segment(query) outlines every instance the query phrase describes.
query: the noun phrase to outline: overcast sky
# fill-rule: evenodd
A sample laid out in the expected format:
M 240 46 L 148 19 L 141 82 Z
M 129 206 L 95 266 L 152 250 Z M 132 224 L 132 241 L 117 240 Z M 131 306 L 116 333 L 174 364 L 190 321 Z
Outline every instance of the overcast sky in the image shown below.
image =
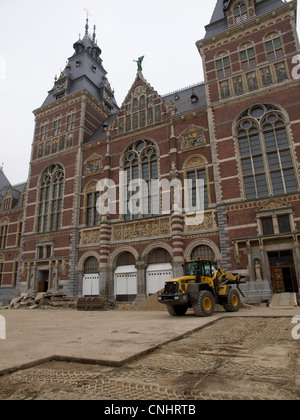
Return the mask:
M 202 61 L 195 45 L 196 41 L 203 38 L 205 34 L 204 26 L 209 23 L 216 1 L 192 0 L 152 0 L 148 2 L 137 0 L 113 0 L 106 2 L 99 0 L 0 0 L 0 111 L 1 115 L 0 134 L 0 165 L 4 162 L 4 172 L 13 185 L 27 180 L 34 126 L 34 118 L 32 111 L 40 107 L 54 83 L 54 77 L 64 69 L 67 59 L 73 55 L 73 44 L 79 39 L 79 34 L 84 35 L 86 14 L 83 9 L 88 8 L 90 15 L 90 33 L 96 23 L 98 44 L 102 50 L 103 64 L 120 107 L 136 76 L 136 64 L 132 61 L 144 54 L 143 74 L 150 84 L 162 95 L 203 81 Z

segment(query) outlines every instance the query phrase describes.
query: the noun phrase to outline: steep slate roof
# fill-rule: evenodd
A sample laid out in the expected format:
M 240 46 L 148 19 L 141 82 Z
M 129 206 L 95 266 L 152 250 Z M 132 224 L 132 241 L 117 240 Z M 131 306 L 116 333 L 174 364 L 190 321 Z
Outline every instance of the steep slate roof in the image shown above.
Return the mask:
M 90 35 L 88 32 L 88 25 L 83 40 L 79 39 L 73 46 L 75 52 L 72 57 L 69 58 L 68 64 L 61 74 L 59 80 L 68 79 L 67 96 L 85 89 L 100 102 L 103 100 L 103 88 L 108 86 L 109 82 L 106 78 L 107 73 L 102 64 L 101 51 L 95 40 L 97 34 Z M 42 106 L 42 107 L 56 103 L 56 81 L 54 86 L 48 93 L 48 95 Z M 113 96 L 113 107 L 118 108 L 115 100 Z M 96 51 L 97 55 L 92 53 Z
M 161 97 L 167 105 L 172 101 L 176 108 L 176 114 L 181 114 L 187 112 L 191 112 L 198 109 L 206 106 L 207 105 L 205 93 L 205 87 L 203 83 L 185 88 L 166 95 Z M 197 101 L 192 102 L 192 96 L 197 96 Z
M 226 18 L 224 12 L 224 3 L 228 4 L 232 1 L 224 0 L 218 0 L 211 19 L 210 24 L 205 27 L 206 31 L 205 39 L 211 37 L 228 29 Z M 284 4 L 284 0 L 256 0 L 256 17 L 260 16 L 277 8 Z

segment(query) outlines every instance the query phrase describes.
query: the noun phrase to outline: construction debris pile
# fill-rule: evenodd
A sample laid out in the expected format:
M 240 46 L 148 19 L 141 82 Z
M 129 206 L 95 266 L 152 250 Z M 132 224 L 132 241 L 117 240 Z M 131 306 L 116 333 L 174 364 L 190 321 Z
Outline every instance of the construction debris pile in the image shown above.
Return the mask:
M 106 311 L 119 309 L 115 302 L 106 298 L 102 297 L 86 297 L 82 298 L 79 298 L 77 304 L 77 310 L 80 311 Z
M 21 296 L 14 298 L 10 303 L 9 309 L 19 309 L 23 308 L 30 309 L 44 309 L 63 308 L 61 309 L 70 308 L 76 308 L 76 301 L 71 297 L 67 296 L 61 292 L 53 292 L 55 293 L 47 292 L 42 293 L 38 292 L 33 292 L 31 293 L 22 293 Z

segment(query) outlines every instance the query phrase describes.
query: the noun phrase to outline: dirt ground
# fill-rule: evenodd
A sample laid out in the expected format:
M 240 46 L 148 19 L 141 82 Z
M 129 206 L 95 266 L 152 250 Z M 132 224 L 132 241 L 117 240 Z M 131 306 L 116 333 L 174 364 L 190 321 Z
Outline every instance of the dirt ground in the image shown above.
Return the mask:
M 300 400 L 300 340 L 293 340 L 291 333 L 292 329 L 290 318 L 243 318 L 236 317 L 221 319 L 182 339 L 163 346 L 151 354 L 125 366 L 118 368 L 84 365 L 61 362 L 54 362 L 0 377 L 0 400 L 18 400 L 23 399 L 38 400 L 193 400 L 263 399 Z

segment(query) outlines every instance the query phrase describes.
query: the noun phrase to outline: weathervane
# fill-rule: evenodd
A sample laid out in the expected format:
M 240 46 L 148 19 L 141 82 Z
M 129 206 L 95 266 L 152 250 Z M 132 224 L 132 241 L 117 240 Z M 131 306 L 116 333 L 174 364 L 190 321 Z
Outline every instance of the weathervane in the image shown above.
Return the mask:
M 142 63 L 144 59 L 144 56 L 140 57 L 139 56 L 138 60 L 132 60 L 137 63 L 138 67 L 138 72 L 142 72 Z

